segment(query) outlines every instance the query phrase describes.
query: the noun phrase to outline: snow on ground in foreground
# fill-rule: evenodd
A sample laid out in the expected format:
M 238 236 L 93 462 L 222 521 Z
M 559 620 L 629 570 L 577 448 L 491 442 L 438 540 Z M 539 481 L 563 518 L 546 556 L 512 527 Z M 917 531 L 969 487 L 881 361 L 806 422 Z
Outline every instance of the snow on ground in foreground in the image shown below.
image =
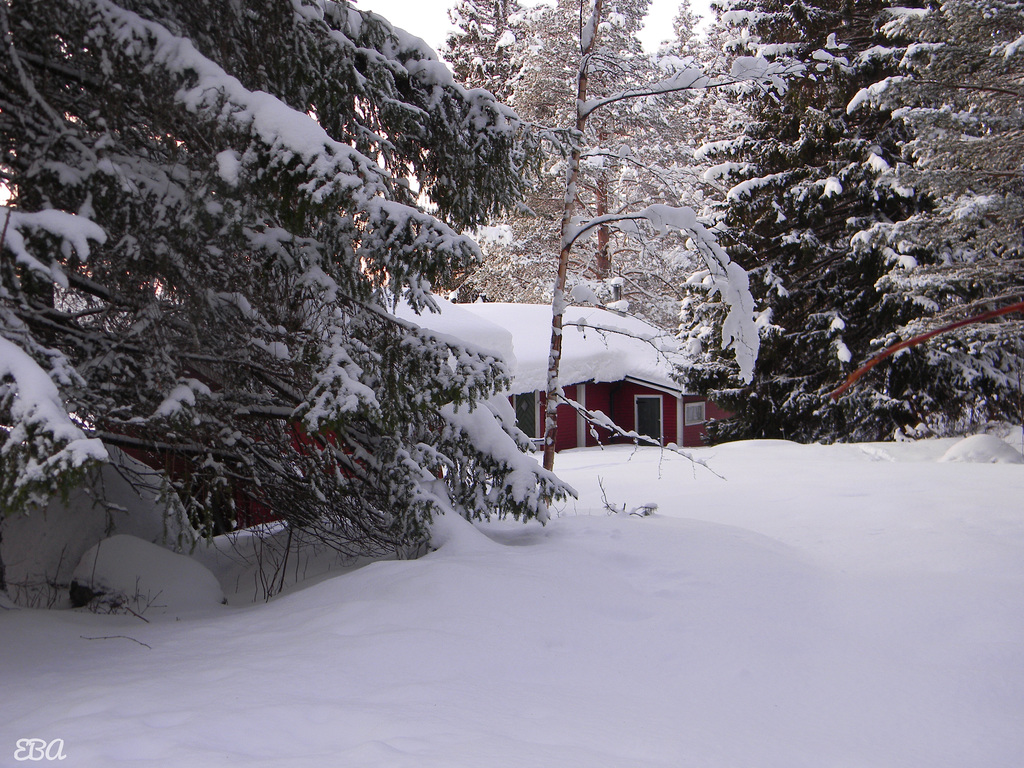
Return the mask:
M 559 454 L 558 469 L 582 495 L 547 526 L 500 523 L 474 527 L 459 520 L 441 523 L 441 549 L 420 560 L 380 562 L 296 589 L 266 605 L 216 607 L 152 618 L 0 609 L 0 765 L 12 764 L 18 738 L 64 739 L 67 766 L 258 766 L 658 768 L 1017 768 L 1024 750 L 1024 468 L 1014 464 L 937 462 L 956 441 L 813 447 L 766 440 L 697 450 L 725 480 L 656 449 L 590 449 Z M 658 504 L 655 516 L 609 515 L 603 506 L 601 484 L 611 505 Z

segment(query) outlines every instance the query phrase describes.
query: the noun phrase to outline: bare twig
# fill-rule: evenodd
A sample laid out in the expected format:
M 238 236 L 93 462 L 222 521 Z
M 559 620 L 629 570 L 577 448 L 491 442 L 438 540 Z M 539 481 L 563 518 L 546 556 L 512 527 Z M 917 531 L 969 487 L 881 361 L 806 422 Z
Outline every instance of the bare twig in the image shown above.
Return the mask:
M 623 503 L 621 510 L 610 502 L 609 501 L 603 483 L 603 478 L 599 476 L 598 481 L 599 487 L 601 491 L 601 496 L 603 505 L 609 512 L 609 514 L 616 514 L 625 513 L 626 505 Z
M 148 649 L 152 650 L 151 646 L 134 638 L 124 635 L 116 635 L 114 636 L 101 636 L 95 637 L 79 636 L 82 638 L 80 639 L 91 640 L 127 639 L 145 647 Z

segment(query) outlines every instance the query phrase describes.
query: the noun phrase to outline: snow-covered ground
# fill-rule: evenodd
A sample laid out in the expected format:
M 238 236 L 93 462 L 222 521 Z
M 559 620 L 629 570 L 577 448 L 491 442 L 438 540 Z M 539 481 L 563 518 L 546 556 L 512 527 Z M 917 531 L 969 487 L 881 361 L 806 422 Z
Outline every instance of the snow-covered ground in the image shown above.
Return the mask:
M 772 441 L 739 443 L 696 451 L 721 477 L 654 449 L 590 449 L 560 454 L 557 469 L 581 494 L 547 525 L 442 521 L 437 551 L 417 561 L 379 562 L 299 586 L 267 604 L 243 605 L 237 564 L 219 574 L 232 603 L 133 616 L 70 611 L 0 610 L 0 765 L 14 765 L 18 739 L 64 740 L 65 766 L 252 766 L 666 768 L 1019 768 L 1024 757 L 1024 465 L 985 460 L 1017 457 L 994 446 L 941 441 L 812 447 Z M 621 509 L 656 503 L 652 517 L 608 513 L 603 500 Z

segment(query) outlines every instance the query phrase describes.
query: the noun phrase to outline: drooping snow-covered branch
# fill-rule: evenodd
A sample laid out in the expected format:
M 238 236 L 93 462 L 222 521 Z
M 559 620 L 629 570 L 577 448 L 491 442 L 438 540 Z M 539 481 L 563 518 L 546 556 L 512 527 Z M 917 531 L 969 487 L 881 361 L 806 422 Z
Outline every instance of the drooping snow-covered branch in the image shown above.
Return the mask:
M 25 506 L 38 504 L 60 486 L 57 477 L 94 463 L 108 461 L 107 452 L 100 440 L 87 437 L 81 428 L 71 420 L 58 390 L 48 374 L 16 344 L 0 336 L 0 382 L 4 382 L 2 396 L 11 419 L 10 427 L 0 431 L 0 460 L 21 471 L 6 473 L 6 482 L 2 482 L 3 498 L 0 502 L 0 517 L 16 512 Z
M 107 239 L 103 229 L 86 217 L 52 209 L 32 212 L 27 212 L 0 205 L 0 248 L 6 247 L 13 253 L 18 263 L 45 278 L 51 279 L 63 287 L 67 287 L 67 278 L 57 263 L 43 264 L 26 244 L 26 233 L 34 231 L 44 231 L 59 239 L 64 256 L 74 253 L 83 263 L 88 257 L 90 250 L 89 240 L 102 244 Z
M 692 67 L 683 68 L 662 80 L 643 87 L 627 89 L 604 97 L 592 99 L 584 103 L 581 108 L 583 114 L 588 115 L 601 108 L 621 101 L 658 96 L 664 96 L 693 91 L 732 87 L 742 84 L 750 83 L 780 91 L 784 90 L 788 79 L 800 75 L 806 70 L 802 63 L 785 60 L 770 60 L 763 57 L 743 56 L 735 59 L 727 75 L 707 75 L 703 69 Z
M 44 474 L 39 499 L 80 468 L 95 435 L 122 442 L 172 471 L 171 481 L 199 528 L 211 534 L 245 522 L 248 508 L 320 531 L 346 551 L 389 551 L 424 542 L 432 513 L 449 508 L 467 516 L 543 516 L 559 484 L 533 463 L 507 460 L 518 446 L 514 426 L 477 404 L 488 399 L 503 380 L 496 358 L 429 334 L 394 316 L 397 300 L 425 312 L 433 306 L 431 289 L 478 260 L 479 248 L 461 232 L 518 203 L 524 154 L 518 118 L 486 91 L 460 87 L 424 43 L 374 15 L 333 0 L 251 0 L 244 15 L 230 2 L 168 3 L 157 0 L 24 0 L 0 5 L 0 104 L 4 175 L 12 201 L 0 214 L 0 339 L 6 367 L 0 373 L 0 424 L 6 429 L 0 491 L 24 486 Z M 453 413 L 473 413 L 475 429 L 458 427 Z
M 574 245 L 579 239 L 592 236 L 600 226 L 613 225 L 626 234 L 637 234 L 645 227 L 660 231 L 673 230 L 689 237 L 707 269 L 705 281 L 711 295 L 719 295 L 728 309 L 722 331 L 722 348 L 734 350 L 742 377 L 747 381 L 752 376 L 760 345 L 760 330 L 755 314 L 755 305 L 749 290 L 749 279 L 743 269 L 732 261 L 712 233 L 700 222 L 696 213 L 688 207 L 676 207 L 659 204 L 626 214 L 611 214 L 578 222 L 569 243 Z

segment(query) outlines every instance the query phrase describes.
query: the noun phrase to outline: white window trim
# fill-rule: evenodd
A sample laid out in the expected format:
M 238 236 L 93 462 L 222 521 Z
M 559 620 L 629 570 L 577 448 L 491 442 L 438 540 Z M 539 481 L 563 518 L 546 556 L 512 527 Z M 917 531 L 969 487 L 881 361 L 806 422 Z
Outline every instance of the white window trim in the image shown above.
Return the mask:
M 582 413 L 577 412 L 576 416 L 577 422 L 577 447 L 581 448 L 586 447 L 587 426 L 587 421 Z M 576 401 L 582 408 L 586 408 L 586 383 L 579 383 L 576 389 Z
M 659 444 L 664 443 L 664 408 L 663 395 L 659 394 L 636 394 L 634 397 L 634 431 L 639 434 L 639 409 L 638 407 L 640 399 L 656 399 L 659 404 L 658 436 L 656 438 Z

